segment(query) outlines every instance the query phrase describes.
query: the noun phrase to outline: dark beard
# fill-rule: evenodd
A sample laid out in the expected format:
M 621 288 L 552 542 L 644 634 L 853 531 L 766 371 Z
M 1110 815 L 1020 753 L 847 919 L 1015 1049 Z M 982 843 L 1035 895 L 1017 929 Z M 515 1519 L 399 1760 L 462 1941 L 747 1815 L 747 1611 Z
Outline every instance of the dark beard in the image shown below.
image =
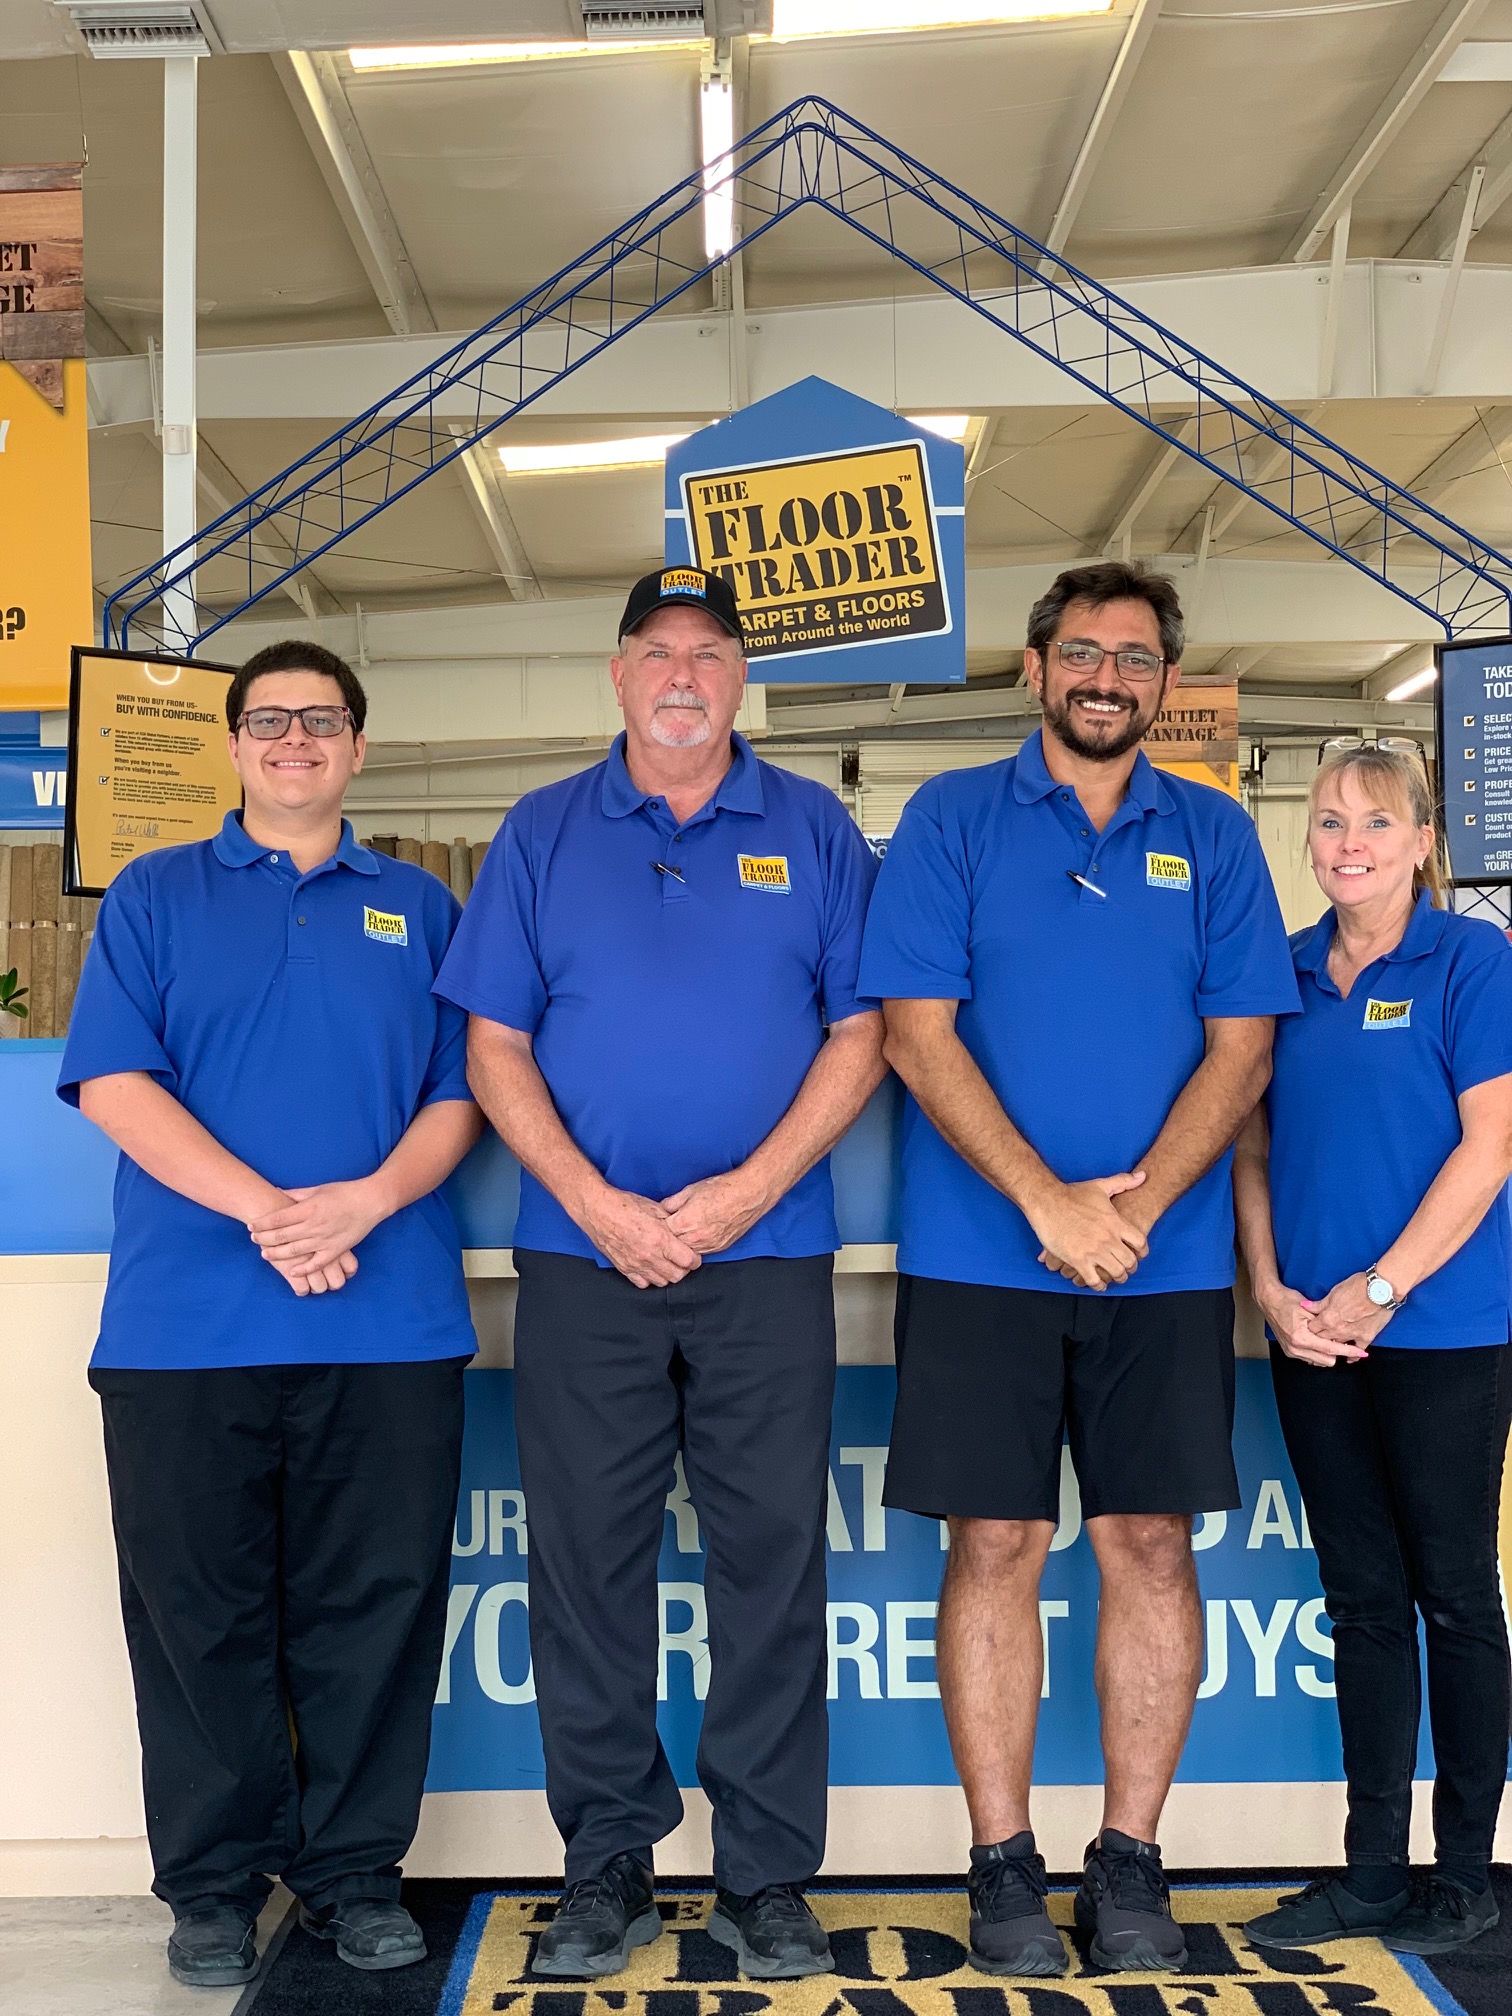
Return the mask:
M 1084 738 L 1076 726 L 1071 704 L 1073 695 L 1060 702 L 1052 702 L 1047 696 L 1042 698 L 1043 725 L 1070 751 L 1088 761 L 1107 762 L 1118 760 L 1138 745 L 1159 710 L 1160 701 L 1147 719 L 1137 706 L 1130 710 L 1122 730 L 1103 740 L 1092 741 Z

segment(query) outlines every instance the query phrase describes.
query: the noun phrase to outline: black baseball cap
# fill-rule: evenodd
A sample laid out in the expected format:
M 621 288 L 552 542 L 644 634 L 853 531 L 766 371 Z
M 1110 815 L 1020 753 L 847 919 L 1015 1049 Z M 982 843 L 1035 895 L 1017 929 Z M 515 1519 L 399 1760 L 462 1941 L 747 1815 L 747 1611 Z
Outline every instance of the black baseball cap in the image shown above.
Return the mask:
M 743 647 L 744 639 L 736 597 L 727 580 L 689 565 L 672 565 L 643 576 L 632 588 L 619 627 L 619 640 L 634 632 L 647 617 L 660 608 L 678 606 L 702 608 Z

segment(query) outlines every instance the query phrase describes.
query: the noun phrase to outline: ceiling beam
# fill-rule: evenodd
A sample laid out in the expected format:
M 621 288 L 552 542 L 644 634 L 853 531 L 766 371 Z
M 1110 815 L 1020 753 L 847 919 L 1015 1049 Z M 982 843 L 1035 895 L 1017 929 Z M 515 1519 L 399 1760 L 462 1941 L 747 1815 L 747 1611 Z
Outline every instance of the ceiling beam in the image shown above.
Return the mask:
M 377 174 L 344 85 L 336 56 L 295 50 L 274 58 L 281 80 L 345 228 L 394 335 L 403 338 L 437 333 L 437 324 Z M 542 591 L 506 503 L 497 466 L 483 446 L 465 449 L 457 464 L 464 493 L 495 564 L 515 596 L 539 598 Z
M 1423 670 L 1434 663 L 1433 646 L 1416 644 L 1394 654 L 1380 667 L 1360 683 L 1359 692 L 1363 698 L 1374 700 L 1384 699 L 1393 689 L 1415 673 Z M 1431 694 L 1424 697 L 1431 701 Z
M 807 700 L 785 697 L 768 701 L 767 724 L 769 736 L 786 742 L 809 736 L 832 738 L 862 732 L 902 739 L 924 727 L 986 736 L 1000 723 L 1011 734 L 1038 722 L 1041 708 L 1033 693 L 1025 687 L 976 690 L 969 687 L 909 694 L 896 714 L 889 715 L 887 697 Z M 1433 731 L 1432 705 L 1367 700 L 1348 687 L 1337 692 L 1249 693 L 1241 686 L 1239 694 L 1240 731 L 1295 729 L 1324 731 L 1367 726 Z
M 1159 17 L 1163 0 L 1136 0 L 1112 66 L 1055 209 L 1044 243 L 1050 254 L 1062 253 L 1071 235 Z M 1056 258 L 1041 260 L 1041 271 L 1051 271 L 1059 264 Z
M 1182 450 L 1197 440 L 1199 423 L 1194 415 L 1178 428 L 1176 440 L 1159 446 L 1148 460 L 1140 474 L 1113 512 L 1102 535 L 1088 545 L 1089 553 L 1107 552 L 1131 539 L 1138 518 L 1154 497 L 1173 465 L 1186 459 Z
M 1512 113 L 1508 114 L 1461 172 L 1430 213 L 1405 242 L 1398 256 L 1407 259 L 1446 260 L 1452 256 L 1471 179 L 1477 167 L 1485 171 L 1475 204 L 1469 237 L 1470 243 L 1512 197 Z
M 1336 220 L 1381 161 L 1485 7 L 1487 0 L 1449 0 L 1360 135 L 1286 249 L 1285 259 L 1298 262 L 1312 260 Z

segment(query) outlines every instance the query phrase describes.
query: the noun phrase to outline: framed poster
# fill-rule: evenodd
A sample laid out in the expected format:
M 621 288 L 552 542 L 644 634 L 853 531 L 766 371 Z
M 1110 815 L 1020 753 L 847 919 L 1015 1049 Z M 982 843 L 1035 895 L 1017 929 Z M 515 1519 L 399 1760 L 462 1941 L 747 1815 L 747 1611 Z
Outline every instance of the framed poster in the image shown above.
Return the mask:
M 64 891 L 71 895 L 102 895 L 126 863 L 155 849 L 210 838 L 218 831 L 227 812 L 241 807 L 243 790 L 228 753 L 224 698 L 235 668 L 160 656 L 76 646 L 72 651 L 64 853 Z
M 1451 884 L 1512 884 L 1512 638 L 1475 639 L 1437 646 L 1436 723 L 1443 831 Z

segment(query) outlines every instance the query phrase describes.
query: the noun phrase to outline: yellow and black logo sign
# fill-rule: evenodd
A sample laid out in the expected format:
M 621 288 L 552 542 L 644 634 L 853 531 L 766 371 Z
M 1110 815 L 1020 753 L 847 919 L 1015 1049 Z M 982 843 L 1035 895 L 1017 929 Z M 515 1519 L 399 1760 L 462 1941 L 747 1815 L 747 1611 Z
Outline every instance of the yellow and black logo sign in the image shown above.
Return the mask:
M 659 592 L 662 596 L 673 595 L 688 595 L 700 598 L 707 598 L 707 584 L 702 574 L 694 568 L 673 568 L 662 571 Z
M 792 888 L 787 857 L 761 857 L 741 853 L 737 858 L 740 883 L 742 887 L 776 893 L 789 894 Z
M 1147 882 L 1149 886 L 1184 892 L 1190 891 L 1192 886 L 1191 865 L 1185 858 L 1171 854 L 1146 852 Z
M 682 484 L 692 555 L 698 566 L 729 581 L 738 601 L 751 659 L 942 633 L 952 629 L 923 444 L 910 440 L 886 446 L 685 475 Z
M 371 939 L 399 946 L 406 946 L 408 942 L 406 918 L 402 914 L 386 913 L 365 905 L 364 912 L 364 933 Z
M 1366 1000 L 1363 1029 L 1405 1029 L 1410 1027 L 1412 1001 L 1390 1002 L 1372 998 Z

